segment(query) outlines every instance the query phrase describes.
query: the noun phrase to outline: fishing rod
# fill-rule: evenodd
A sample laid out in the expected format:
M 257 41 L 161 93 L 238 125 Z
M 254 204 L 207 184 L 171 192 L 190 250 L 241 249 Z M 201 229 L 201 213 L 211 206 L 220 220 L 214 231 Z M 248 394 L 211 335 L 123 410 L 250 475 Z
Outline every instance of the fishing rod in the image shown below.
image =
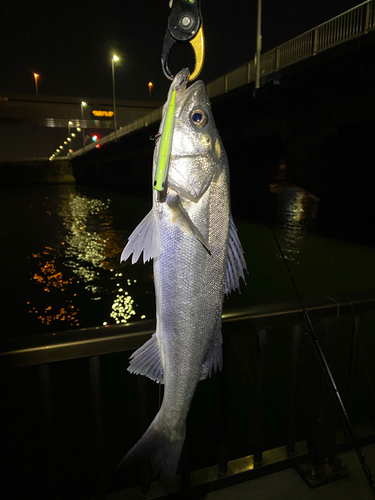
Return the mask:
M 353 336 L 358 348 L 359 354 L 361 358 L 364 371 L 373 401 L 375 404 L 375 391 L 370 375 L 367 365 L 366 359 L 363 350 L 362 344 L 359 336 L 358 325 L 355 319 L 356 314 L 351 296 L 348 290 L 343 281 L 341 276 L 331 255 L 327 250 L 326 245 L 322 244 L 324 252 L 335 272 L 346 295 L 350 302 L 351 311 L 353 320 Z M 315 227 L 312 225 L 309 226 L 313 229 L 313 232 L 320 242 L 322 239 Z M 326 297 L 332 300 L 335 300 L 330 297 Z
M 321 348 L 309 315 L 305 307 L 302 299 L 295 282 L 294 277 L 289 266 L 270 220 L 268 216 L 268 223 L 274 239 L 281 256 L 283 262 L 301 308 L 308 327 L 306 332 L 311 342 L 313 349 L 324 372 L 334 396 L 334 398 L 338 406 L 340 414 L 351 441 L 370 487 L 375 498 L 375 481 L 364 455 L 360 447 L 352 425 L 338 389 L 336 383 L 325 356 Z M 268 207 L 265 207 L 253 180 L 253 188 L 258 199 L 263 208 L 269 213 Z

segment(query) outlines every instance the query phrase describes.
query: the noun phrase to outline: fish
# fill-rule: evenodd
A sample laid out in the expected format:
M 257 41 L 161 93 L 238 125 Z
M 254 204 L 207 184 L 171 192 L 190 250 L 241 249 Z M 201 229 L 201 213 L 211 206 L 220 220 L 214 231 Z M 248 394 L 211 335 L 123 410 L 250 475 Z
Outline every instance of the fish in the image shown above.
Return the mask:
M 158 136 L 162 133 L 169 102 L 175 100 L 173 133 L 164 190 L 160 191 L 153 190 L 153 208 L 131 234 L 121 256 L 121 261 L 126 261 L 132 254 L 132 263 L 137 262 L 143 251 L 143 262 L 152 259 L 156 302 L 156 331 L 147 342 L 132 354 L 128 372 L 146 376 L 164 386 L 163 400 L 158 413 L 142 437 L 130 450 L 117 467 L 138 460 L 148 459 L 155 475 L 159 473 L 166 482 L 176 475 L 186 431 L 186 418 L 198 383 L 222 368 L 222 308 L 225 295 L 239 287 L 240 277 L 245 283 L 246 264 L 243 251 L 231 213 L 230 203 L 228 158 L 215 124 L 203 81 L 198 81 L 188 85 L 189 70 L 185 68 L 178 73 L 171 84 L 163 112 Z M 160 142 L 154 148 L 153 167 L 153 184 L 155 179 Z

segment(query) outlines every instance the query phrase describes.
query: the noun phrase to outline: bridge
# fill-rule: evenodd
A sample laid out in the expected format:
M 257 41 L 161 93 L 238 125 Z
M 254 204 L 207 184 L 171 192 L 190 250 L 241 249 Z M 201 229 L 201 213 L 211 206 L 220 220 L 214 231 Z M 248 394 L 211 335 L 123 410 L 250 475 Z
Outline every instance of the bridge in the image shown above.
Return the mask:
M 81 99 L 76 97 L 50 96 L 43 95 L 2 93 L 0 97 L 0 124 L 8 125 L 12 124 L 32 126 L 69 128 L 69 123 L 72 128 L 80 127 L 85 129 L 92 128 L 102 128 L 107 129 L 114 128 L 113 111 L 113 99 L 89 98 Z M 160 103 L 149 101 L 117 100 L 116 105 L 117 124 L 119 128 L 135 121 L 159 107 Z
M 300 62 L 314 57 L 328 50 L 366 35 L 375 30 L 375 0 L 367 0 L 361 4 L 341 14 L 287 42 L 261 55 L 260 64 L 261 86 L 271 80 L 278 81 L 280 74 L 283 70 Z M 255 60 L 251 60 L 227 74 L 209 83 L 206 87 L 207 94 L 210 99 L 216 98 L 254 82 L 256 78 L 256 65 Z M 103 145 L 121 137 L 159 122 L 162 115 L 162 106 L 136 119 L 131 123 L 125 126 L 119 131 L 105 136 L 98 144 Z M 77 157 L 96 147 L 96 144 L 92 144 L 85 148 L 74 152 L 72 156 Z
M 116 100 L 118 130 L 114 133 L 113 104 L 112 99 L 86 99 L 87 105 L 84 109 L 81 105 L 82 99 L 75 97 L 66 97 L 4 94 L 0 94 L 0 126 L 3 125 L 4 154 L 6 144 L 9 150 L 14 149 L 6 135 L 4 128 L 15 124 L 37 127 L 46 127 L 46 141 L 55 145 L 50 150 L 51 159 L 66 157 L 66 145 L 60 147 L 61 139 L 57 137 L 57 129 L 65 128 L 69 134 L 71 127 L 80 127 L 88 131 L 92 129 L 102 129 L 98 142 L 87 144 L 82 148 L 83 140 L 76 136 L 73 148 L 72 159 L 85 156 L 92 150 L 99 154 L 97 147 L 112 143 L 116 140 L 120 149 L 123 140 L 131 134 L 157 126 L 161 118 L 162 108 L 160 104 L 148 101 L 134 101 Z M 344 50 L 352 44 L 371 37 L 375 30 L 375 0 L 367 0 L 361 4 L 281 45 L 261 55 L 260 64 L 261 86 L 266 87 L 269 82 L 278 83 L 292 71 L 298 72 L 304 62 L 314 68 L 328 54 L 334 53 L 338 48 Z M 207 93 L 213 103 L 228 97 L 239 91 L 253 91 L 256 74 L 256 62 L 252 60 L 206 85 Z M 56 148 L 62 149 L 60 153 L 52 158 Z M 31 156 L 43 156 L 42 150 Z M 24 136 L 24 144 L 28 137 Z

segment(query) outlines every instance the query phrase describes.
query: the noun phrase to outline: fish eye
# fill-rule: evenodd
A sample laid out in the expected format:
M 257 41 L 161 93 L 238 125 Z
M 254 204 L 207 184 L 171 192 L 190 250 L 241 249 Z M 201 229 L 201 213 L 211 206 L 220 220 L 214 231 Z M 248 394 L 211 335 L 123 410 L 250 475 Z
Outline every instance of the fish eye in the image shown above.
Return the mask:
M 206 125 L 207 121 L 207 115 L 200 109 L 195 109 L 191 114 L 191 120 L 193 123 L 195 125 L 200 128 Z

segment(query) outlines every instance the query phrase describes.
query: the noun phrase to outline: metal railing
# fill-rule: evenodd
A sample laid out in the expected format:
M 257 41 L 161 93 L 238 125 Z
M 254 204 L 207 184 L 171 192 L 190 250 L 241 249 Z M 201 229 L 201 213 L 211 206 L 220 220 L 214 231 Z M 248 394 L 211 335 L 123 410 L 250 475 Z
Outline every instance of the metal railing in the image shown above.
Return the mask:
M 375 28 L 375 0 L 368 0 L 363 3 L 302 34 L 287 42 L 261 55 L 261 76 L 265 77 L 281 69 L 313 56 L 318 53 L 355 38 L 364 35 Z M 246 84 L 255 81 L 254 59 L 246 64 L 212 82 L 207 85 L 208 98 L 212 98 Z
M 274 73 L 281 69 L 311 57 L 321 52 L 360 36 L 364 35 L 375 28 L 375 0 L 367 0 L 361 4 L 300 35 L 268 52 L 261 55 L 261 77 L 265 77 Z M 252 60 L 247 63 L 211 82 L 206 85 L 207 94 L 210 99 L 255 81 L 255 64 Z M 161 120 L 162 114 L 162 106 L 152 112 L 124 127 L 117 131 L 117 138 L 148 126 Z M 98 144 L 104 144 L 115 139 L 114 132 L 100 140 Z M 72 154 L 72 158 L 83 154 L 84 150 L 78 150 Z M 86 148 L 86 152 L 96 146 L 92 144 Z
M 310 423 L 302 440 L 297 430 L 297 400 L 296 389 L 299 378 L 298 365 L 301 361 L 301 340 L 305 329 L 303 312 L 297 301 L 283 304 L 269 304 L 228 312 L 223 315 L 224 357 L 224 368 L 217 378 L 219 386 L 216 418 L 218 419 L 220 441 L 217 448 L 216 465 L 191 472 L 186 464 L 182 466 L 182 482 L 193 488 L 220 488 L 237 481 L 241 481 L 313 460 L 319 464 L 332 457 L 338 448 L 334 438 L 337 430 L 337 422 L 332 420 L 332 401 L 322 396 L 324 388 L 321 369 L 318 363 L 311 362 L 310 376 L 313 386 L 308 401 Z M 95 493 L 97 498 L 106 498 L 107 485 L 105 455 L 103 408 L 103 393 L 101 369 L 101 360 L 108 354 L 125 351 L 132 352 L 143 344 L 155 330 L 155 320 L 124 325 L 83 329 L 54 334 L 10 339 L 2 342 L 0 358 L 3 385 L 7 383 L 9 370 L 13 372 L 32 366 L 38 366 L 45 426 L 49 437 L 46 455 L 54 456 L 53 446 L 56 429 L 54 406 L 54 379 L 51 374 L 52 366 L 62 366 L 70 360 L 88 358 L 91 390 L 91 411 L 94 424 L 93 429 L 95 481 Z M 328 359 L 335 359 L 344 342 L 351 344 L 349 352 L 345 353 L 343 371 L 350 374 L 345 392 L 350 406 L 357 390 L 358 347 L 357 342 L 359 318 L 368 312 L 375 312 L 375 293 L 365 293 L 348 298 L 336 297 L 332 298 L 324 297 L 305 301 L 305 306 Z M 238 368 L 237 363 L 228 362 L 230 350 L 243 337 L 254 339 L 257 354 L 254 362 L 255 380 L 253 384 L 246 382 L 246 387 L 253 387 L 252 406 L 252 442 L 248 444 L 246 456 L 229 456 L 231 429 L 228 422 L 230 392 L 228 386 L 228 380 Z M 263 388 L 269 354 L 268 349 L 279 335 L 285 335 L 285 329 L 290 332 L 285 340 L 290 343 L 290 357 L 283 362 L 287 366 L 288 414 L 284 439 L 281 447 L 271 451 L 264 445 L 263 418 L 265 414 Z M 158 387 L 143 377 L 130 377 L 137 380 L 139 407 L 139 421 L 149 424 L 150 413 L 147 406 L 148 382 L 155 391 Z M 51 488 L 55 488 L 58 483 L 55 460 L 51 459 L 48 466 L 51 470 L 46 474 L 51 482 Z M 157 482 L 151 485 L 150 499 L 159 495 Z M 129 490 L 126 498 L 137 498 L 139 490 Z M 348 324 L 353 333 L 344 341 L 344 331 L 348 331 Z M 8 408 L 7 412 L 17 413 L 17 408 Z M 53 494 L 48 489 L 47 498 L 53 498 Z M 15 453 L 22 456 L 23 450 L 17 449 Z M 244 414 L 241 418 L 248 419 L 249 415 Z M 375 353 L 370 352 L 369 356 L 371 360 Z

